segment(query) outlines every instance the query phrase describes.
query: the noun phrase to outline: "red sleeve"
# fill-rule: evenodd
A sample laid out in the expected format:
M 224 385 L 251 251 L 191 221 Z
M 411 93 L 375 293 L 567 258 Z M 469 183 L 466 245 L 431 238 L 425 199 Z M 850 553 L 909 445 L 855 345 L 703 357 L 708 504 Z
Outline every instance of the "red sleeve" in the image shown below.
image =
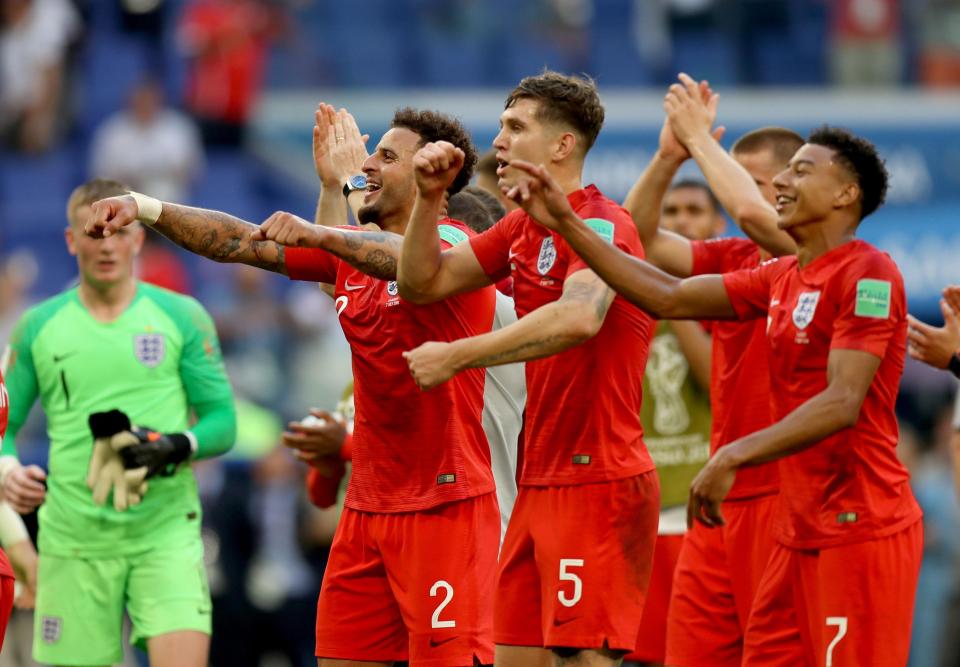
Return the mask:
M 634 222 L 626 211 L 612 202 L 602 200 L 592 203 L 578 212 L 579 217 L 599 235 L 625 253 L 643 259 L 645 255 Z M 578 271 L 585 269 L 590 269 L 589 265 L 577 255 L 567 243 L 559 237 L 555 237 L 558 241 L 558 250 L 567 254 L 569 259 L 566 278 Z
M 323 472 L 313 466 L 309 468 L 306 480 L 306 488 L 311 502 L 318 507 L 323 508 L 331 507 L 336 504 L 340 484 L 345 474 L 345 466 L 343 462 L 335 458 L 328 463 L 328 469 Z
M 885 356 L 889 342 L 906 320 L 906 301 L 902 278 L 898 269 L 891 259 L 885 255 L 877 253 L 866 256 L 864 261 L 851 266 L 843 275 L 844 283 L 837 305 L 837 315 L 831 340 L 831 349 L 844 349 L 865 351 L 881 358 Z
M 754 268 L 759 258 L 759 252 L 756 245 L 751 240 L 735 237 L 712 239 L 701 241 L 696 240 L 691 242 L 691 248 L 693 256 L 691 275 L 720 274 L 744 268 Z
M 770 288 L 774 276 L 784 268 L 784 261 L 777 259 L 766 261 L 755 269 L 745 269 L 722 274 L 723 282 L 729 299 L 739 320 L 753 319 L 767 315 L 770 297 Z
M 353 434 L 348 432 L 345 437 L 340 449 L 339 456 L 342 461 L 352 461 Z
M 510 250 L 513 240 L 513 231 L 515 223 L 522 211 L 514 211 L 503 218 L 492 227 L 481 234 L 470 238 L 471 247 L 485 273 L 486 273 L 494 283 L 511 276 L 509 257 Z
M 309 248 L 285 247 L 285 262 L 288 275 L 291 280 L 297 280 L 335 284 L 340 260 L 335 256 L 321 249 Z

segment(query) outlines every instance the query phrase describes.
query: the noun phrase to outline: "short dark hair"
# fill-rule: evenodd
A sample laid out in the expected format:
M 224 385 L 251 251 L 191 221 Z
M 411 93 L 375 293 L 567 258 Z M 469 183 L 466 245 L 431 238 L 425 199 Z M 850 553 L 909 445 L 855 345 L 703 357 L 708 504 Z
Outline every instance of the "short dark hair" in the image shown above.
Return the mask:
M 845 129 L 823 125 L 810 133 L 806 143 L 824 146 L 834 151 L 837 161 L 855 177 L 861 192 L 861 205 L 860 216 L 861 220 L 875 211 L 885 200 L 889 182 L 889 174 L 874 144 L 864 138 L 860 137 Z
M 464 192 L 468 192 L 478 198 L 487 209 L 494 221 L 498 221 L 505 216 L 507 212 L 503 203 L 499 200 L 495 194 L 475 185 L 464 188 Z
M 777 163 L 785 166 L 796 152 L 805 142 L 801 135 L 789 129 L 776 126 L 769 126 L 750 131 L 739 138 L 733 145 L 731 149 L 732 154 L 743 154 L 754 153 L 766 150 L 771 151 Z
M 126 195 L 131 188 L 115 180 L 100 178 L 95 178 L 75 188 L 68 199 L 66 211 L 67 218 L 71 225 L 74 224 L 73 215 L 76 209 L 84 205 L 88 205 L 105 198 Z
M 510 108 L 520 99 L 533 99 L 540 102 L 537 117 L 541 122 L 551 122 L 564 124 L 575 130 L 583 140 L 583 152 L 585 156 L 595 142 L 604 122 L 605 112 L 600 100 L 595 81 L 587 75 L 579 76 L 565 75 L 554 71 L 546 70 L 541 74 L 524 78 L 508 96 L 505 103 L 505 109 Z
M 693 178 L 683 178 L 672 183 L 668 190 L 670 192 L 680 189 L 689 188 L 694 189 L 698 189 L 704 192 L 708 198 L 715 212 L 720 213 L 722 209 L 720 202 L 707 184 L 700 180 Z
M 451 196 L 448 203 L 448 216 L 453 219 L 461 221 L 478 234 L 483 232 L 493 226 L 495 220 L 480 198 L 473 193 L 464 190 Z
M 430 142 L 446 141 L 463 150 L 465 157 L 463 166 L 448 190 L 451 195 L 459 191 L 469 183 L 478 158 L 476 149 L 468 132 L 464 126 L 458 119 L 435 111 L 414 109 L 410 107 L 396 109 L 390 128 L 404 128 L 414 132 L 421 137 L 420 146 Z

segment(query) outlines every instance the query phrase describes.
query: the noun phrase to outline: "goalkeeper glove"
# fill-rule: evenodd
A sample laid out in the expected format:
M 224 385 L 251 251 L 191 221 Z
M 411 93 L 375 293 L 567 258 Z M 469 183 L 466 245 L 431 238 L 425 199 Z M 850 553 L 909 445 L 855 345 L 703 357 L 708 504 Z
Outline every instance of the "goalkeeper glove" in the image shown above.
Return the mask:
M 121 459 L 126 469 L 147 468 L 146 479 L 156 475 L 165 476 L 172 476 L 180 464 L 189 458 L 193 450 L 189 435 L 182 433 L 162 434 L 148 429 L 136 427 L 114 437 L 111 444 Z

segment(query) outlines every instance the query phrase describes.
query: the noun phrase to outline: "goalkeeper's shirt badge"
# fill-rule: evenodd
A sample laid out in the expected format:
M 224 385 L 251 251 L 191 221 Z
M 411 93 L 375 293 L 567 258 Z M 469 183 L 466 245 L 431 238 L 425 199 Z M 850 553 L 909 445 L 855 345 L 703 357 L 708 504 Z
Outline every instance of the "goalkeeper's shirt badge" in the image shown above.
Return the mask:
M 159 365 L 163 360 L 165 356 L 165 339 L 163 334 L 155 333 L 148 333 L 134 336 L 134 348 L 136 357 L 141 363 L 149 368 L 153 368 Z
M 62 618 L 53 616 L 43 616 L 41 620 L 41 637 L 43 642 L 49 644 L 53 644 L 60 640 L 62 627 Z

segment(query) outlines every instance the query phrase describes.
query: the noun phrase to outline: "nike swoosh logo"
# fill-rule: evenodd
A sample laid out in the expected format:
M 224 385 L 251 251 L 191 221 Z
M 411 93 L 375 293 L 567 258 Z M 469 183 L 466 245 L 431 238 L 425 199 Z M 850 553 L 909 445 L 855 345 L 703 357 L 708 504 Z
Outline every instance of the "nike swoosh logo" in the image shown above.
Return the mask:
M 556 628 L 567 624 L 580 618 L 581 617 L 577 616 L 566 619 L 554 618 L 553 624 Z
M 59 355 L 54 354 L 53 359 L 54 363 L 59 363 L 68 358 L 78 353 L 74 351 L 65 354 Z
M 345 290 L 350 291 L 359 290 L 357 289 L 362 289 L 366 286 L 362 284 L 358 285 L 352 285 L 347 281 L 345 281 L 344 286 Z
M 431 637 L 429 643 L 432 648 L 435 648 L 447 643 L 451 642 L 457 639 L 459 637 L 457 636 L 452 637 L 441 640 L 438 641 Z
M 508 261 L 512 261 L 515 257 L 519 255 L 519 253 L 517 252 L 509 251 L 508 254 Z

